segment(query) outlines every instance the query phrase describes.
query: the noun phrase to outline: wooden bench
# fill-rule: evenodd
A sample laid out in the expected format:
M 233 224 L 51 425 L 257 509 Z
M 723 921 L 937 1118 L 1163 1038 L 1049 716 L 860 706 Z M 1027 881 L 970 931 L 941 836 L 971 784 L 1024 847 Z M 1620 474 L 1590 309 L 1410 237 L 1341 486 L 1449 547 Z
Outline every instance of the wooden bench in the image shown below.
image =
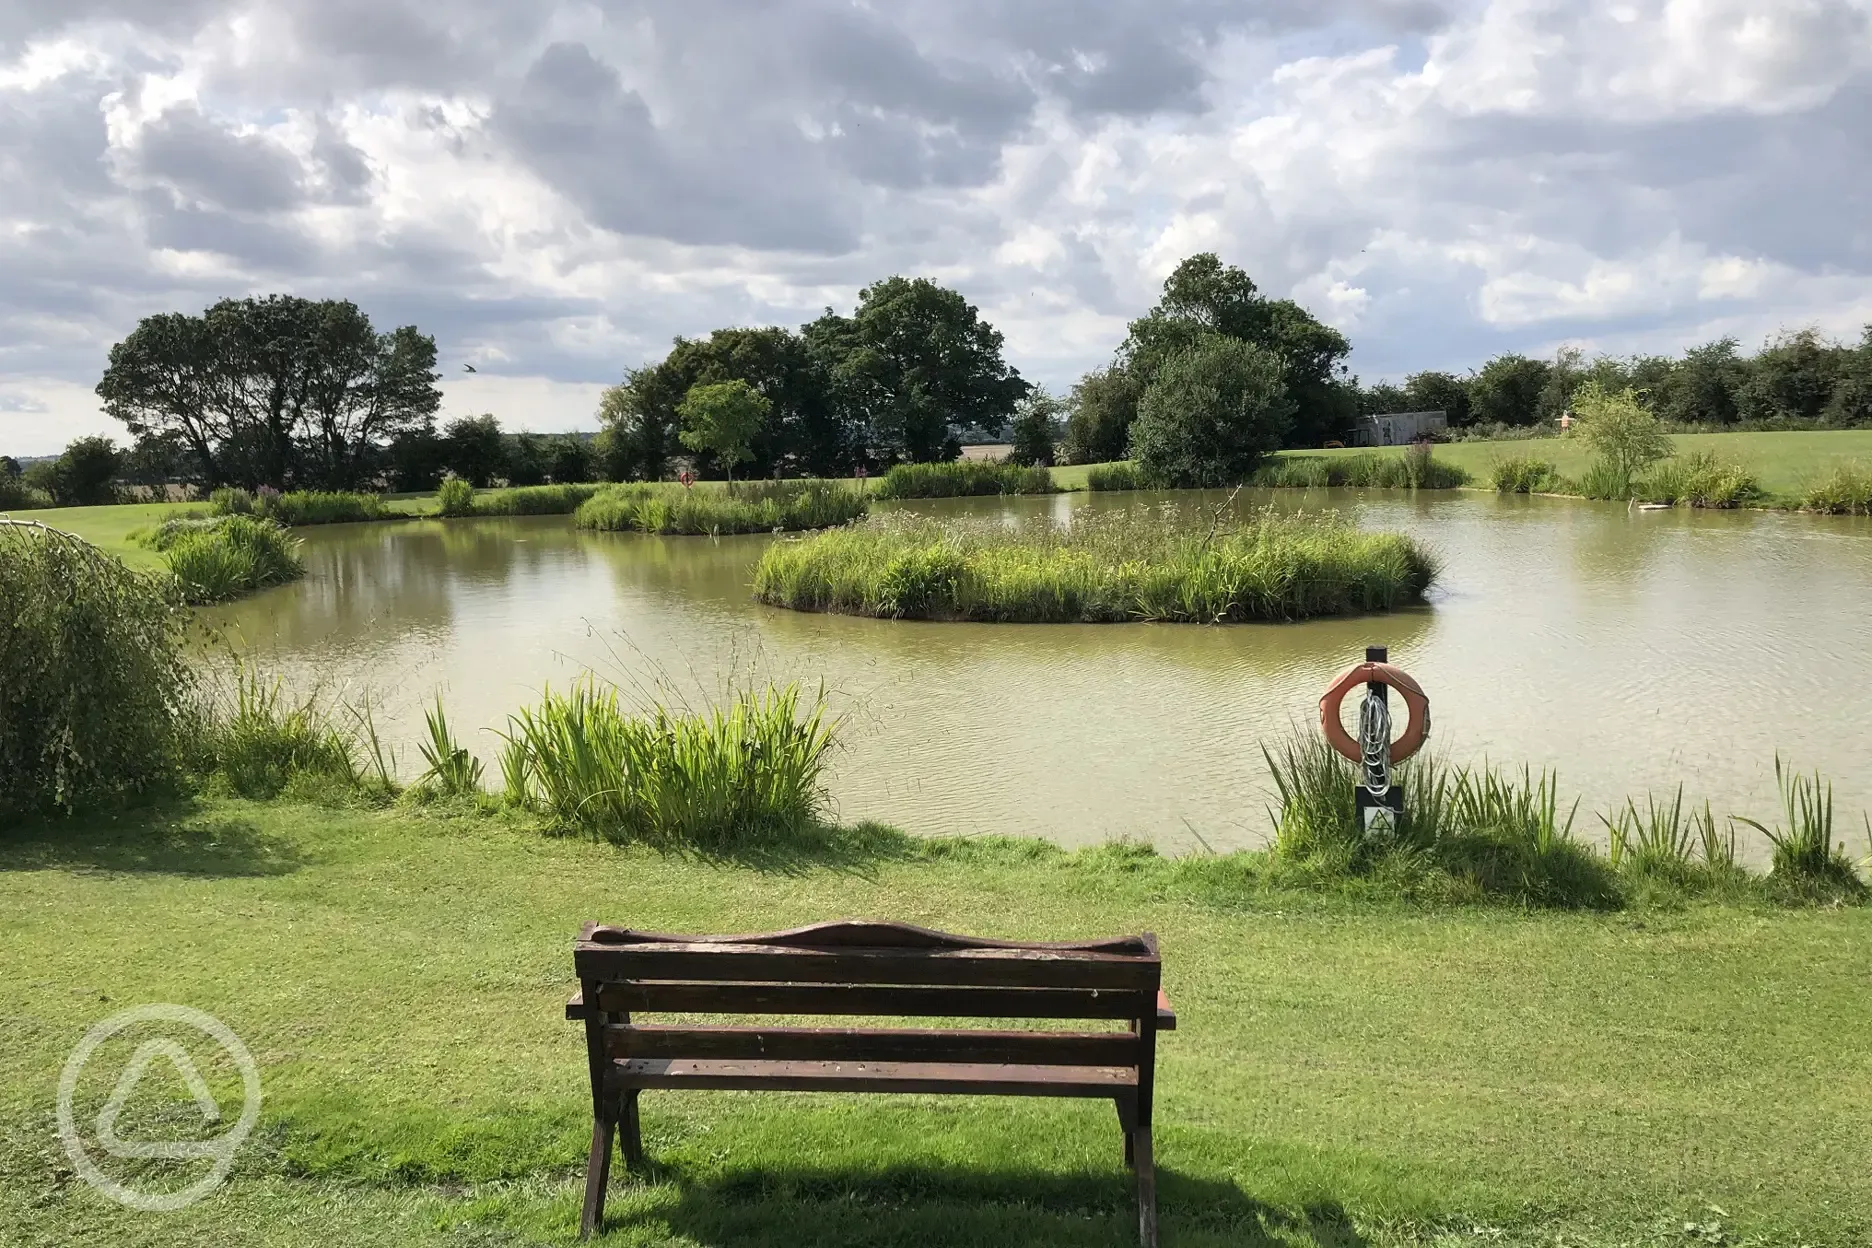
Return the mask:
M 1026 943 L 962 937 L 903 924 L 847 920 L 757 936 L 679 936 L 589 924 L 575 945 L 574 962 L 581 987 L 565 1014 L 585 1022 L 594 1118 L 580 1236 L 600 1228 L 614 1139 L 621 1125 L 626 1165 L 637 1169 L 643 1162 L 638 1101 L 645 1088 L 941 1093 L 1095 1098 L 1115 1103 L 1127 1162 L 1136 1172 L 1141 1243 L 1153 1248 L 1157 1238 L 1151 1127 L 1156 1034 L 1176 1024 L 1163 991 L 1157 940 L 1151 934 L 1092 942 Z M 1104 1030 L 940 1028 L 663 1024 L 632 1021 L 644 1013 L 856 1016 L 1020 1020 L 1109 1020 Z

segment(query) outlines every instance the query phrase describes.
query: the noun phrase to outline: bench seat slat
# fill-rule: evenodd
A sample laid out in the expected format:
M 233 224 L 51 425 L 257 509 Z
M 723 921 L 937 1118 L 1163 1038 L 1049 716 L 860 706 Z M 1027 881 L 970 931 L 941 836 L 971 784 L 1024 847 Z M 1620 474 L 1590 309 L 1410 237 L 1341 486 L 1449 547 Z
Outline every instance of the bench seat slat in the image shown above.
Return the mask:
M 1160 981 L 1160 964 L 1156 956 L 1125 956 L 1090 953 L 992 949 L 945 950 L 857 949 L 818 950 L 711 944 L 669 944 L 613 945 L 579 942 L 574 951 L 575 972 L 582 980 L 720 980 L 822 984 L 1016 986 L 1029 987 L 1127 989 L 1156 992 Z
M 895 986 L 843 984 L 744 983 L 644 981 L 602 984 L 599 995 L 600 1009 L 608 1013 L 639 1013 L 643 1012 L 925 1016 L 1001 1018 L 1135 1019 L 1156 1006 L 1154 997 L 1142 991 L 1115 989 Z
M 1080 1066 L 1039 1066 L 1022 1064 L 662 1059 L 634 1059 L 614 1064 L 615 1085 L 623 1089 L 682 1088 L 701 1090 L 748 1090 L 933 1093 L 1075 1097 L 1121 1097 L 1137 1093 L 1136 1068 Z
M 614 1023 L 604 1028 L 607 1051 L 612 1058 L 666 1058 L 963 1063 L 1017 1063 L 1059 1066 L 1136 1066 L 1142 1056 L 1139 1036 L 1126 1032 L 1007 1031 L 978 1029 L 961 1030 L 801 1028 L 746 1026 L 689 1027 Z

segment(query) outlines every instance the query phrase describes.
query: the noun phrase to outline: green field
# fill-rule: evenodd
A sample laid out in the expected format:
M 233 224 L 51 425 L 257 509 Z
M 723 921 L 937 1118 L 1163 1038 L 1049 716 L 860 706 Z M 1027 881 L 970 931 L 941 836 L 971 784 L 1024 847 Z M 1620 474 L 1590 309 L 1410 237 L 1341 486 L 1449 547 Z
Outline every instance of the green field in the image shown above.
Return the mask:
M 1181 1028 L 1161 1041 L 1157 1145 L 1164 1244 L 1597 1248 L 1732 1245 L 1840 1248 L 1872 1241 L 1872 1135 L 1864 1105 L 1872 1077 L 1872 909 L 1536 914 L 1505 908 L 1422 909 L 1247 886 L 1217 859 L 1166 860 L 1118 846 L 1071 855 L 1026 841 L 911 847 L 895 836 L 846 837 L 812 859 L 736 865 L 626 851 L 483 817 L 230 802 L 0 834 L 0 1244 L 350 1245 L 567 1243 L 574 1237 L 589 1106 L 581 1036 L 562 1016 L 574 932 L 588 918 L 662 930 L 758 930 L 845 916 L 882 917 L 1006 937 L 1061 938 L 1156 930 Z M 614 1180 L 607 1242 L 634 1245 L 1123 1245 L 1135 1242 L 1133 1195 L 1108 1104 L 651 1092 L 643 1104 L 653 1181 Z M 52 1132 L 55 1091 L 64 1059 L 92 1022 L 142 1002 L 178 1002 L 213 1012 L 243 1037 L 263 1067 L 264 1115 L 227 1188 L 179 1214 L 143 1215 L 109 1204 L 73 1175 Z M 122 1133 L 163 1117 L 155 1094 L 128 1102 Z
M 1768 494 L 1785 497 L 1801 494 L 1809 483 L 1838 464 L 1856 461 L 1872 465 L 1872 429 L 1782 432 L 1742 432 L 1672 435 L 1679 455 L 1713 451 L 1720 459 L 1736 461 L 1755 472 Z M 1487 488 L 1492 467 L 1506 458 L 1531 457 L 1552 461 L 1562 475 L 1579 478 L 1592 458 L 1584 439 L 1569 437 L 1495 442 L 1459 442 L 1436 445 L 1436 457 L 1470 472 L 1474 485 Z M 1305 455 L 1338 455 L 1347 451 L 1292 451 Z M 1376 448 L 1379 454 L 1403 454 L 1404 447 Z

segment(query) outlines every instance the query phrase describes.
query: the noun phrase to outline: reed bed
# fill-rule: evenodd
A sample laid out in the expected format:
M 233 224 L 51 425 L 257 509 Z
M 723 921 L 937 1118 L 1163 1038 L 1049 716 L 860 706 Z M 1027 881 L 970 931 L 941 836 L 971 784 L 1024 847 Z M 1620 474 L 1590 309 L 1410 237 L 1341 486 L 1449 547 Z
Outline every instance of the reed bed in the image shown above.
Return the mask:
M 1195 512 L 1169 504 L 1093 515 L 1062 528 L 1039 516 L 1014 527 L 992 520 L 884 516 L 808 539 L 774 543 L 756 569 L 754 591 L 758 600 L 795 609 L 894 618 L 1041 623 L 1155 621 L 1210 623 L 1293 620 L 1392 609 L 1418 601 L 1437 575 L 1437 562 L 1423 546 L 1400 534 L 1362 532 L 1331 513 L 1283 516 L 1269 509 L 1239 523 L 1210 508 Z
M 824 779 L 836 732 L 822 694 L 808 702 L 796 684 L 737 694 L 727 705 L 695 713 L 658 706 L 638 715 L 622 708 L 615 690 L 585 680 L 563 695 L 546 690 L 539 705 L 512 715 L 500 757 L 504 799 L 512 805 L 540 811 L 559 824 L 614 840 L 709 852 L 753 849 L 809 831 L 823 824 L 829 802 Z
M 878 499 L 900 499 L 941 497 L 1055 493 L 1059 490 L 1048 468 L 1023 466 L 1004 462 L 960 460 L 946 463 L 901 464 L 893 466 L 877 483 L 873 493 Z
M 577 527 L 606 531 L 637 531 L 662 534 L 707 535 L 818 529 L 845 524 L 865 514 L 869 503 L 864 495 L 849 486 L 824 480 L 741 482 L 724 485 L 631 484 L 607 487 L 583 503 L 574 514 Z
M 276 522 L 238 513 L 203 519 L 180 517 L 168 519 L 141 539 L 149 547 L 162 553 L 185 601 L 197 605 L 221 602 L 261 589 L 293 581 L 305 575 L 299 542 Z

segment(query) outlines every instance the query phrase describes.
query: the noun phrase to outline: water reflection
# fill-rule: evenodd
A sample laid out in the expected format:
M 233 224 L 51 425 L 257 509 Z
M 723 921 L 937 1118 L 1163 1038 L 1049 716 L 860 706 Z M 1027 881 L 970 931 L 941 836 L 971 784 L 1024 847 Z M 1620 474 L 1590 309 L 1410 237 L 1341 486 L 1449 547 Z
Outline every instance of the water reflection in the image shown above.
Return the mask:
M 1436 748 L 1456 756 L 1551 762 L 1592 803 L 1682 780 L 1721 809 L 1770 810 L 1774 750 L 1836 777 L 1842 811 L 1872 799 L 1855 765 L 1872 713 L 1852 691 L 1872 675 L 1872 533 L 1865 522 L 1742 513 L 1648 513 L 1568 501 L 1290 491 L 1234 500 L 1234 507 L 1337 508 L 1361 526 L 1406 529 L 1439 550 L 1447 570 L 1430 606 L 1387 616 L 1286 625 L 1019 626 L 878 621 L 770 610 L 748 599 L 749 571 L 768 538 L 700 539 L 578 533 L 559 517 L 350 526 L 307 532 L 308 580 L 220 610 L 210 617 L 290 680 L 373 688 L 394 734 L 413 742 L 423 702 L 443 690 L 454 722 L 494 728 L 547 682 L 563 683 L 589 667 L 632 686 L 663 679 L 694 695 L 719 692 L 730 671 L 826 683 L 849 727 L 834 789 L 844 813 L 931 832 L 1044 834 L 1072 844 L 1126 834 L 1172 849 L 1257 843 L 1267 828 L 1260 744 L 1309 719 L 1320 689 L 1367 644 L 1385 643 L 1429 688 L 1436 706 Z M 1068 495 L 1017 500 L 940 500 L 912 505 L 935 513 L 1071 515 L 1152 501 L 1148 495 Z

